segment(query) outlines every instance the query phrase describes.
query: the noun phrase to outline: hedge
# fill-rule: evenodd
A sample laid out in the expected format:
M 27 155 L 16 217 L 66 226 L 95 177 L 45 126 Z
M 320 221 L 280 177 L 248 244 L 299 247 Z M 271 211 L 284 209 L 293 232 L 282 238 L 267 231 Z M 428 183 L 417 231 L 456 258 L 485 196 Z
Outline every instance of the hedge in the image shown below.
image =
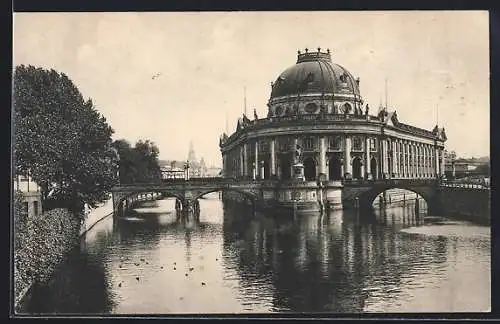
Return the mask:
M 57 267 L 63 260 L 66 254 L 78 244 L 80 224 L 79 218 L 66 209 L 59 208 L 48 211 L 33 217 L 28 217 L 23 213 L 21 205 L 22 201 L 20 194 L 16 193 L 14 199 L 14 282 L 15 300 L 18 301 L 23 290 L 34 282 L 43 284 L 47 282 Z

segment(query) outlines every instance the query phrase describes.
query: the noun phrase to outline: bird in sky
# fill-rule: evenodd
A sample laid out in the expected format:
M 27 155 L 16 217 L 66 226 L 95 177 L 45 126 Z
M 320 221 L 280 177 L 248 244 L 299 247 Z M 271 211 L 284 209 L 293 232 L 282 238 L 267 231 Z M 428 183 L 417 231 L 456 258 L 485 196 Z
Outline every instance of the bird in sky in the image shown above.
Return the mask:
M 158 73 L 152 76 L 152 78 L 153 80 L 157 78 L 162 74 L 160 73 Z

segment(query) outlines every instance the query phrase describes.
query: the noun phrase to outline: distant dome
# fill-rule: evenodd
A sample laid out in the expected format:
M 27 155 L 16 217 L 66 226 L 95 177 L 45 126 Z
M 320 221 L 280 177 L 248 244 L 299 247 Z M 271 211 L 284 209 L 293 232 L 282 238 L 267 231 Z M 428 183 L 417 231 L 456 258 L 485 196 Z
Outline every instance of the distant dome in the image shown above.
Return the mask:
M 271 99 L 285 96 L 310 93 L 337 93 L 342 92 L 348 94 L 353 94 L 359 96 L 359 87 L 358 83 L 351 73 L 341 66 L 332 62 L 330 52 L 320 52 L 319 48 L 318 51 L 301 53 L 299 52 L 296 64 L 288 68 L 278 77 L 273 85 L 271 95 Z

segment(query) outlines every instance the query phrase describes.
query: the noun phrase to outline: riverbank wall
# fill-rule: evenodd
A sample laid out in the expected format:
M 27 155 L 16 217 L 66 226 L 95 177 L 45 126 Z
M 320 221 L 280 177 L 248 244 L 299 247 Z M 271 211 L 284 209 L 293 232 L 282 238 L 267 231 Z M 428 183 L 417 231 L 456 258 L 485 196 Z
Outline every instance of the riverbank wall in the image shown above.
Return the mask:
M 113 208 L 112 199 L 110 199 L 100 204 L 94 209 L 91 210 L 86 216 L 83 224 L 80 229 L 80 236 L 82 236 L 90 230 L 99 222 L 104 219 L 113 214 Z
M 445 187 L 440 190 L 440 197 L 443 214 L 458 219 L 489 225 L 491 220 L 491 191 L 488 189 L 463 188 L 457 187 Z

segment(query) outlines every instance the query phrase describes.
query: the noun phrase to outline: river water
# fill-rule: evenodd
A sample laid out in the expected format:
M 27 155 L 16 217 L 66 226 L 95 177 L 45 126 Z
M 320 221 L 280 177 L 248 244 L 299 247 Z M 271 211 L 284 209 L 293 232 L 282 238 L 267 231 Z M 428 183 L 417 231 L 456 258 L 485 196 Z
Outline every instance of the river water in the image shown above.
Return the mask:
M 34 289 L 31 300 L 25 309 L 29 313 L 86 314 L 147 314 L 313 312 L 349 313 L 368 312 L 480 312 L 490 310 L 490 227 L 437 217 L 416 218 L 414 204 L 383 209 L 377 207 L 373 214 L 360 214 L 353 211 L 336 211 L 323 216 L 291 217 L 256 214 L 224 203 L 214 194 L 207 198 L 200 200 L 201 213 L 199 222 L 177 218 L 174 209 L 174 201 L 169 199 L 158 201 L 156 205 L 138 208 L 123 219 L 106 218 L 91 229 L 83 239 L 80 249 L 70 256 L 48 285 Z

